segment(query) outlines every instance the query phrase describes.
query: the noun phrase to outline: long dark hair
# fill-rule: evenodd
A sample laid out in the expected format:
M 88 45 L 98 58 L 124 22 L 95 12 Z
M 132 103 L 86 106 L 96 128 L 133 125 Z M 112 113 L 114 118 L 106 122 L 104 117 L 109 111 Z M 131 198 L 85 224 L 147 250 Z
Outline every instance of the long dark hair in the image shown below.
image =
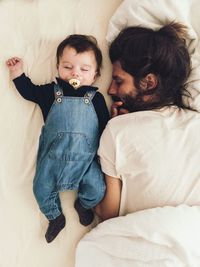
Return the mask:
M 183 24 L 173 22 L 164 26 L 158 30 L 154 30 L 147 28 L 139 27 L 130 27 L 123 29 L 111 44 L 109 50 L 109 55 L 112 63 L 119 61 L 124 71 L 132 75 L 134 78 L 136 88 L 140 88 L 140 82 L 147 74 L 152 73 L 156 75 L 158 82 L 155 90 L 152 90 L 152 94 L 156 94 L 158 101 L 147 104 L 148 109 L 157 107 L 161 107 L 169 105 L 175 105 L 181 108 L 188 108 L 183 101 L 183 95 L 191 96 L 187 90 L 187 80 L 191 71 L 190 58 L 185 39 L 187 33 L 187 29 Z M 143 109 L 145 109 L 145 103 L 143 103 Z

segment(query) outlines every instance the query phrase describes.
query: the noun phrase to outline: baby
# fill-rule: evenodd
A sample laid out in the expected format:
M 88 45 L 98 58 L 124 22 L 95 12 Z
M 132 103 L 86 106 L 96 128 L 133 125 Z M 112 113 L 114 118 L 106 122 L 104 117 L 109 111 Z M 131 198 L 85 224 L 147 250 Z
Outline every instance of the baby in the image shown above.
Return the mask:
M 80 223 L 85 226 L 89 225 L 93 221 L 94 215 L 92 209 L 100 202 L 104 195 L 105 191 L 105 187 L 104 178 L 99 165 L 96 153 L 99 143 L 99 138 L 109 119 L 109 114 L 103 95 L 92 85 L 100 74 L 100 70 L 102 63 L 102 55 L 95 38 L 91 36 L 74 34 L 69 36 L 58 45 L 57 52 L 57 66 L 59 78 L 56 78 L 56 82 L 43 85 L 35 85 L 31 81 L 23 72 L 23 63 L 22 59 L 15 57 L 8 59 L 6 63 L 10 72 L 10 76 L 20 94 L 26 99 L 34 102 L 38 104 L 42 111 L 45 123 L 42 129 L 39 144 L 36 171 L 33 183 L 33 191 L 41 211 L 49 221 L 49 225 L 45 237 L 48 243 L 54 240 L 59 233 L 65 226 L 65 218 L 62 211 L 59 195 L 59 192 L 67 190 L 78 190 L 78 196 L 75 202 L 74 206 L 78 214 Z

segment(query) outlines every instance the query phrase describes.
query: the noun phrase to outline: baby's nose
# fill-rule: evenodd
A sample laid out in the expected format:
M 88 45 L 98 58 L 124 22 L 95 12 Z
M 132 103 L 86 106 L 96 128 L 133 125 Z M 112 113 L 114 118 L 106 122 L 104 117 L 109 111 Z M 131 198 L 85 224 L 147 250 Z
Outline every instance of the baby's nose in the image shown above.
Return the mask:
M 72 70 L 72 76 L 76 78 L 80 77 L 79 76 L 79 72 L 76 70 Z

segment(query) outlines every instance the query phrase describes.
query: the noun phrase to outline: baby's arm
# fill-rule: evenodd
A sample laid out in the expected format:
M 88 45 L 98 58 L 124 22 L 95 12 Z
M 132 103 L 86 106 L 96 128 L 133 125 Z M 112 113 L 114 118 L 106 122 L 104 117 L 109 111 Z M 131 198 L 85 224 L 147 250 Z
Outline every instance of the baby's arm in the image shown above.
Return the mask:
M 8 59 L 6 62 L 6 64 L 8 68 L 10 73 L 10 77 L 12 80 L 22 75 L 23 73 L 23 63 L 22 59 L 21 59 L 17 57 L 15 57 Z
M 50 84 L 40 85 L 36 85 L 27 77 L 23 71 L 23 63 L 22 59 L 17 57 L 14 57 L 7 60 L 6 63 L 10 73 L 10 77 L 13 81 L 15 85 L 16 88 L 21 95 L 21 96 L 27 100 L 32 101 L 40 105 L 42 109 L 42 104 L 43 104 L 46 98 L 48 101 L 51 96 L 54 101 L 54 86 Z

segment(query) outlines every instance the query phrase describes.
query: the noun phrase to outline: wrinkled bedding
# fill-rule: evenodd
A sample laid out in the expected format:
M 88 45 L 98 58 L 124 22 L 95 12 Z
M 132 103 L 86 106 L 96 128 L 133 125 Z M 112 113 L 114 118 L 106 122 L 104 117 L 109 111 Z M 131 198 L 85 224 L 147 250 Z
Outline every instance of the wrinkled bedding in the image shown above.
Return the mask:
M 87 0 L 11 0 L 0 0 L 0 33 L 1 37 L 0 48 L 1 59 L 0 64 L 0 130 L 0 208 L 1 212 L 0 227 L 0 267 L 74 267 L 74 254 L 76 245 L 79 240 L 90 228 L 81 226 L 73 207 L 73 203 L 76 196 L 75 192 L 69 192 L 61 194 L 63 209 L 67 219 L 67 223 L 65 228 L 54 242 L 47 244 L 44 236 L 47 226 L 47 221 L 40 212 L 32 192 L 32 183 L 35 170 L 35 164 L 40 132 L 43 121 L 41 111 L 38 106 L 31 102 L 23 99 L 15 89 L 13 84 L 10 80 L 5 61 L 12 56 L 22 57 L 24 61 L 24 71 L 36 84 L 44 84 L 52 81 L 56 74 L 56 58 L 55 54 L 57 45 L 69 34 L 78 33 L 93 35 L 97 38 L 104 57 L 102 75 L 96 83 L 106 98 L 108 105 L 110 101 L 106 94 L 111 75 L 111 68 L 107 54 L 106 31 L 110 17 L 121 2 L 120 0 L 99 1 Z
M 157 208 L 135 212 L 135 213 L 108 220 L 100 224 L 83 238 L 78 245 L 76 255 L 76 267 L 148 267 L 200 267 L 200 254 L 199 250 L 200 238 L 199 226 L 200 222 L 200 207 L 190 207 L 185 205 L 181 205 L 177 207 L 169 207 Z M 88 257 L 87 251 L 90 252 Z

